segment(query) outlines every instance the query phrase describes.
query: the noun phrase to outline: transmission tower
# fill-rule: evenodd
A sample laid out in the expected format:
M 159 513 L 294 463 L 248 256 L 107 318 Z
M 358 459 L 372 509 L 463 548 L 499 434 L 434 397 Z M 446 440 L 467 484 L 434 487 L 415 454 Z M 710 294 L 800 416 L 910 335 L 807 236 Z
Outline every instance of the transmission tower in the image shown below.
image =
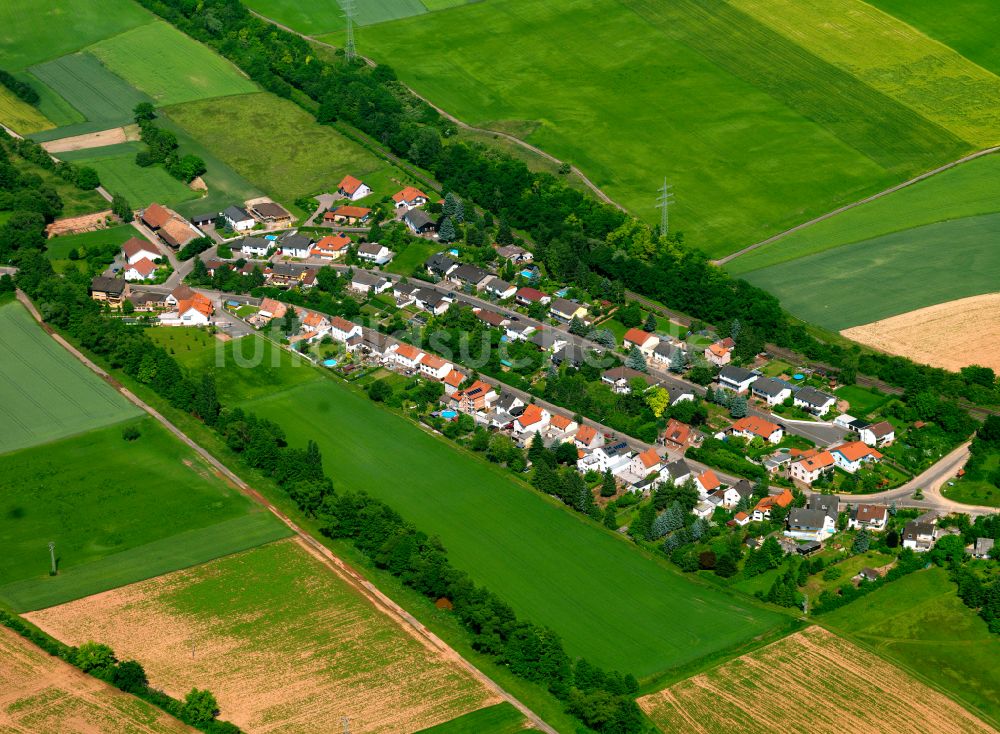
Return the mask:
M 355 61 L 357 57 L 354 34 L 354 30 L 355 0 L 341 0 L 341 6 L 344 12 L 346 19 L 346 31 L 345 58 L 350 62 Z
M 51 568 L 50 575 L 55 576 L 57 573 L 57 565 L 55 553 L 55 542 L 50 541 L 48 544 L 48 548 L 50 552 Z
M 663 185 L 659 190 L 659 195 L 656 206 L 661 210 L 661 215 L 660 232 L 661 236 L 666 236 L 668 232 L 669 220 L 669 206 L 673 200 L 673 194 L 671 191 L 672 186 L 668 185 L 666 177 L 664 177 Z

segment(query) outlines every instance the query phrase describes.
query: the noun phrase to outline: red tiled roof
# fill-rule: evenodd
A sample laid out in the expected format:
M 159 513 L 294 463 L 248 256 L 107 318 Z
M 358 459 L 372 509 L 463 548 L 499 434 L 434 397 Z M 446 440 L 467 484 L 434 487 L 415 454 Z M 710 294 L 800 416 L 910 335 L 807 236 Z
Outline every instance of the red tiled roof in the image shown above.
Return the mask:
M 156 248 L 151 244 L 143 240 L 136 237 L 130 237 L 122 246 L 122 250 L 128 259 L 142 251 L 152 252 L 156 253 Z
M 421 351 L 415 347 L 405 344 L 400 344 L 395 352 L 407 360 L 414 361 L 421 353 Z
M 558 414 L 553 414 L 550 419 L 550 424 L 560 430 L 565 430 L 574 422 L 571 418 Z
M 542 420 L 542 410 L 537 404 L 528 404 L 522 414 L 517 419 L 517 421 L 524 429 L 539 422 Z
M 715 489 L 721 486 L 721 483 L 716 474 L 711 470 L 707 470 L 700 475 L 697 479 L 707 493 Z
M 850 462 L 855 462 L 869 456 L 879 461 L 883 456 L 880 452 L 868 446 L 860 441 L 856 441 L 843 444 L 833 448 L 829 451 L 839 453 Z
M 355 324 L 339 316 L 333 316 L 330 321 L 332 327 L 338 330 L 346 333 L 354 329 Z
M 453 369 L 444 378 L 443 382 L 451 386 L 457 388 L 466 379 L 465 375 L 457 370 Z
M 648 469 L 661 463 L 661 459 L 654 447 L 649 448 L 638 455 L 638 459 L 640 460 L 644 467 Z
M 691 427 L 675 419 L 671 418 L 667 425 L 664 434 L 666 439 L 678 444 L 683 444 L 687 443 L 690 437 Z
M 436 370 L 448 363 L 443 359 L 435 355 L 426 354 L 421 358 L 421 363 L 429 367 L 434 370 Z
M 739 432 L 748 432 L 765 439 L 769 438 L 775 431 L 779 430 L 779 426 L 758 416 L 746 416 L 733 423 L 732 430 Z
M 350 175 L 346 175 L 339 184 L 338 190 L 343 191 L 352 196 L 363 184 L 363 182 L 356 178 Z
M 149 226 L 154 229 L 162 227 L 171 217 L 171 213 L 164 207 L 156 203 L 152 203 L 144 210 L 141 216 L 142 220 Z
M 520 288 L 516 293 L 516 296 L 530 301 L 536 302 L 541 301 L 542 298 L 546 297 L 546 294 L 537 289 L 525 286 Z
M 339 216 L 349 218 L 353 218 L 362 219 L 371 213 L 371 209 L 363 207 L 350 205 L 343 205 L 332 211 L 329 211 L 324 214 L 324 220 L 332 220 Z
M 128 267 L 135 270 L 141 275 L 146 278 L 158 268 L 150 259 L 144 257 Z
M 811 472 L 824 469 L 834 465 L 834 459 L 829 451 L 823 451 L 809 456 L 805 456 L 799 459 L 797 463 L 801 464 L 806 471 Z
M 624 341 L 640 346 L 644 345 L 653 335 L 643 330 L 636 328 L 629 328 L 624 335 Z
M 763 511 L 769 510 L 772 506 L 786 507 L 790 505 L 794 498 L 790 490 L 786 488 L 780 495 L 770 495 L 761 499 L 754 508 Z
M 597 430 L 591 426 L 585 425 L 581 425 L 578 430 L 575 438 L 582 443 L 589 444 L 597 437 Z
M 313 250 L 336 252 L 348 247 L 351 243 L 350 238 L 344 234 L 338 233 L 339 234 L 324 236 L 313 245 Z
M 409 202 L 416 200 L 418 198 L 428 199 L 427 195 L 420 190 L 411 186 L 409 186 L 391 196 L 396 203 L 400 203 L 404 201 Z

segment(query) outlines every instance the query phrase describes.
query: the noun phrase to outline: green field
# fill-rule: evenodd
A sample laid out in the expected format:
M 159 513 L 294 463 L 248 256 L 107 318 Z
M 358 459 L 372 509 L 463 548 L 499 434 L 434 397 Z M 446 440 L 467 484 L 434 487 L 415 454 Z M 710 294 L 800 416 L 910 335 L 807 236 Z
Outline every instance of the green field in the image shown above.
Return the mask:
M 906 22 L 933 38 L 951 47 L 971 60 L 1000 75 L 1000 44 L 996 43 L 1000 35 L 1000 16 L 993 0 L 951 0 L 947 3 L 941 3 L 934 0 L 872 0 L 872 4 Z
M 791 234 L 771 244 L 754 250 L 727 263 L 726 269 L 736 276 L 844 245 L 929 224 L 1000 211 L 1000 156 L 995 154 L 973 160 L 901 190 Z
M 418 734 L 523 734 L 538 731 L 534 729 L 525 729 L 526 722 L 524 716 L 512 705 L 507 702 L 478 710 L 436 726 L 421 730 Z
M 344 14 L 338 5 L 325 0 L 250 0 L 246 4 L 263 15 L 295 30 L 312 36 L 342 31 L 346 24 Z M 469 0 L 390 0 L 366 0 L 356 5 L 355 24 L 368 25 L 422 14 L 430 11 L 448 8 L 463 4 Z M 342 45 L 343 40 L 329 39 L 333 45 Z
M 288 207 L 296 197 L 334 189 L 341 178 L 348 173 L 367 180 L 384 179 L 388 171 L 397 176 L 403 175 L 380 158 L 342 136 L 331 127 L 318 124 L 312 116 L 292 102 L 267 93 L 262 93 L 188 103 L 168 108 L 169 117 L 193 137 L 212 149 L 215 154 L 245 179 Z
M 512 478 L 508 473 L 465 454 L 328 378 L 249 402 L 246 407 L 281 423 L 294 446 L 315 439 L 321 448 L 328 471 L 338 487 L 366 491 L 384 500 L 424 531 L 440 536 L 453 562 L 508 601 L 516 611 L 561 633 L 571 655 L 585 655 L 596 664 L 648 676 L 740 643 L 769 630 L 782 621 L 781 615 L 758 608 L 715 588 L 700 585 L 672 570 L 666 563 L 645 556 L 624 539 L 599 528 Z
M 912 574 L 820 618 L 824 625 L 868 645 L 885 658 L 902 664 L 971 709 L 991 719 L 994 725 L 1000 724 L 1000 668 L 995 664 L 1000 657 L 1000 638 L 989 632 L 984 622 L 958 599 L 954 586 L 943 569 L 934 568 Z
M 998 290 L 996 274 L 1000 268 L 1000 213 L 936 223 L 844 246 L 744 274 L 746 280 L 777 295 L 786 309 L 796 316 L 832 330 L 838 330 L 867 323 L 935 304 Z
M 23 102 L 5 87 L 0 86 L 0 119 L 6 126 L 23 135 L 51 128 L 55 125 L 36 107 Z
M 1000 507 L 1000 488 L 988 478 L 1000 469 L 1000 451 L 991 451 L 986 456 L 975 478 L 967 475 L 941 486 L 941 493 L 950 500 L 970 504 Z
M 28 66 L 76 51 L 86 46 L 151 20 L 151 15 L 131 0 L 4 0 L 0 6 L 0 56 L 7 71 L 19 71 Z
M 836 390 L 835 395 L 840 399 L 848 401 L 850 406 L 847 412 L 857 418 L 864 418 L 890 400 L 890 396 L 874 394 L 871 390 L 855 385 L 847 385 Z
M 118 422 L 137 415 L 139 411 L 42 331 L 20 303 L 10 303 L 0 307 L 0 454 L 47 442 Z
M 102 185 L 110 192 L 123 194 L 133 207 L 137 208 L 155 202 L 172 207 L 180 203 L 200 198 L 199 193 L 173 177 L 161 166 L 139 167 L 135 162 L 135 152 L 145 147 L 143 143 L 132 142 L 90 150 L 76 151 L 77 155 L 64 157 L 79 166 L 90 166 L 98 172 Z
M 89 53 L 74 53 L 30 68 L 31 75 L 43 82 L 86 118 L 87 123 L 79 123 L 62 129 L 57 133 L 51 132 L 33 137 L 40 140 L 66 136 L 125 124 L 133 121 L 133 109 L 139 102 L 150 101 L 149 97 L 109 70 L 94 56 Z
M 187 566 L 288 535 L 287 528 L 213 473 L 207 464 L 149 417 L 136 421 L 142 435 L 136 441 L 124 442 L 119 425 L 0 456 L 0 541 L 6 551 L 0 557 L 0 597 L 22 610 L 47 606 Z M 60 572 L 58 578 L 49 578 L 48 541 L 55 541 Z
M 549 3 L 542 0 L 487 0 L 449 10 L 359 29 L 359 39 L 376 60 L 391 63 L 404 80 L 438 104 L 471 123 L 510 131 L 577 165 L 610 194 L 645 218 L 655 218 L 655 192 L 665 174 L 675 186 L 676 201 L 671 220 L 690 242 L 718 256 L 969 151 L 975 146 L 843 68 L 730 4 L 696 0 L 608 0 Z M 951 53 L 941 72 L 960 74 L 972 67 Z M 879 27 L 861 24 L 874 46 L 887 55 Z M 963 90 L 952 106 L 974 106 L 973 90 Z M 912 60 L 901 52 L 883 63 L 893 69 Z M 875 64 L 863 71 L 876 76 Z M 932 75 L 923 86 L 938 83 Z
M 124 224 L 106 229 L 61 236 L 47 239 L 45 253 L 57 272 L 65 272 L 73 268 L 86 272 L 87 264 L 83 258 L 89 253 L 104 252 L 110 254 L 111 246 L 119 246 L 132 237 L 144 239 L 136 229 L 129 225 Z M 75 248 L 82 258 L 75 261 L 69 259 L 69 252 Z M 113 257 L 106 257 L 106 262 L 110 263 Z
M 193 100 L 254 92 L 258 88 L 228 61 L 164 21 L 157 21 L 130 30 L 89 47 L 88 51 L 96 57 L 109 69 L 152 98 L 158 106 L 176 104 Z

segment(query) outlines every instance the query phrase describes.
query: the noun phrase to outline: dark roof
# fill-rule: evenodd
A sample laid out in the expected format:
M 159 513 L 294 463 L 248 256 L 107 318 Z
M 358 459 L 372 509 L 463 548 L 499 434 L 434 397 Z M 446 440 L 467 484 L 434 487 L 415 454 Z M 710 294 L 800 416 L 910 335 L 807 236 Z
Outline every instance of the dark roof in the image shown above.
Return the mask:
M 92 279 L 90 291 L 95 292 L 101 292 L 113 295 L 122 295 L 126 286 L 126 281 L 121 279 L 102 276 L 98 276 Z
M 824 512 L 832 517 L 836 518 L 839 510 L 840 499 L 838 495 L 826 495 L 818 493 L 813 493 L 808 497 L 807 506 L 811 509 L 818 510 Z
M 833 396 L 827 394 L 808 386 L 800 389 L 795 395 L 795 399 L 817 407 L 825 405 L 831 400 L 836 400 Z
M 495 278 L 485 285 L 486 289 L 497 293 L 501 293 L 507 290 L 511 287 L 511 284 L 499 278 Z
M 559 333 L 547 328 L 540 328 L 531 335 L 529 340 L 534 344 L 544 349 L 548 349 L 552 348 L 557 340 L 562 341 L 567 341 Z
M 428 258 L 424 264 L 427 269 L 433 271 L 441 273 L 445 273 L 458 264 L 454 259 L 443 253 L 436 253 Z
M 378 255 L 384 247 L 379 243 L 366 242 L 359 245 L 358 252 L 362 254 Z
M 819 550 L 822 546 L 820 542 L 816 541 L 810 541 L 797 544 L 796 549 L 797 552 L 804 555 Z
M 451 278 L 455 278 L 464 282 L 471 283 L 477 283 L 492 274 L 484 269 L 474 265 L 468 264 L 462 264 L 448 275 Z
M 755 373 L 742 368 L 730 365 L 724 365 L 719 374 L 720 379 L 724 378 L 732 382 L 741 383 L 746 381 L 755 377 Z
M 386 282 L 386 278 L 374 275 L 362 270 L 356 270 L 352 277 L 352 282 L 360 283 L 369 286 L 376 286 L 382 283 Z
M 673 357 L 675 352 L 679 352 L 683 354 L 686 351 L 666 340 L 661 340 L 653 350 L 657 354 L 669 358 Z
M 872 431 L 873 435 L 877 438 L 881 438 L 894 432 L 894 427 L 889 421 L 882 421 L 881 422 L 867 426 L 868 430 Z
M 673 480 L 693 473 L 691 469 L 684 459 L 679 459 L 665 465 L 664 470 Z
M 248 236 L 240 239 L 231 246 L 232 249 L 241 249 L 245 246 L 257 248 L 268 249 L 273 245 L 272 241 L 259 237 Z
M 739 494 L 741 498 L 749 498 L 753 492 L 753 488 L 749 481 L 745 479 L 740 479 L 732 488 Z
M 828 516 L 826 512 L 818 509 L 798 508 L 792 508 L 788 517 L 789 526 L 792 528 L 822 528 Z
M 562 348 L 552 355 L 552 362 L 556 364 L 560 364 L 564 361 L 568 361 L 572 364 L 577 365 L 582 364 L 586 357 L 585 351 L 577 345 L 570 343 L 566 343 Z
M 243 208 L 233 205 L 231 205 L 222 212 L 223 217 L 227 218 L 233 221 L 244 221 L 252 218 Z
M 630 380 L 634 378 L 640 378 L 645 380 L 649 385 L 656 381 L 648 375 L 632 368 L 625 366 L 620 366 L 605 371 L 602 375 L 602 379 L 610 380 L 616 382 L 621 379 Z
M 571 314 L 573 313 L 582 306 L 582 304 L 563 298 L 556 298 L 550 305 L 550 310 L 563 314 Z
M 755 392 L 771 397 L 775 397 L 784 391 L 790 389 L 787 384 L 774 378 L 761 377 L 751 385 L 751 389 Z
M 254 210 L 261 216 L 267 218 L 284 218 L 290 216 L 289 212 L 275 202 L 262 202 L 253 206 Z
M 903 535 L 904 539 L 910 538 L 914 539 L 919 535 L 928 535 L 933 536 L 936 527 L 932 524 L 913 521 L 906 524 Z
M 418 230 L 428 226 L 433 226 L 434 222 L 423 210 L 415 209 L 410 209 L 404 216 L 405 221 Z
M 164 303 L 166 298 L 165 294 L 149 291 L 138 291 L 131 293 L 128 299 L 130 301 L 135 305 L 141 305 L 151 303 Z
M 309 247 L 313 241 L 309 236 L 296 233 L 294 234 L 287 234 L 280 239 L 280 243 L 283 248 L 286 247 L 292 249 L 305 249 Z
M 667 385 L 666 387 L 672 404 L 685 395 L 694 395 L 693 390 L 687 387 L 675 385 Z
M 423 304 L 427 307 L 431 308 L 435 307 L 445 300 L 444 296 L 436 290 L 422 288 L 417 290 L 414 294 L 415 299 Z

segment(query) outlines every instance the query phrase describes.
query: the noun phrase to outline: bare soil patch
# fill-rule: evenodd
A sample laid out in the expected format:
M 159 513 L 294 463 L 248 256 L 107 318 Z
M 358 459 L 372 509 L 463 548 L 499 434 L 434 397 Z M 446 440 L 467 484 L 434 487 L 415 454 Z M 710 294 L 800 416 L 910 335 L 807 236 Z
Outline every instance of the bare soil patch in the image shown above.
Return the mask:
M 57 658 L 51 656 L 5 627 L 0 627 L 0 730 L 6 734 L 118 734 L 125 731 L 134 734 L 158 734 L 187 733 L 193 730 L 142 701 L 121 692 L 81 672 Z
M 139 140 L 138 125 L 133 124 L 100 131 L 48 141 L 41 144 L 44 149 L 53 154 L 64 152 L 107 146 Z
M 189 182 L 189 186 L 192 190 L 201 191 L 208 191 L 208 184 L 204 181 L 202 177 L 198 176 L 193 179 Z
M 907 357 L 921 363 L 956 371 L 962 367 L 974 364 L 1000 370 L 1000 292 L 966 298 L 939 304 L 841 331 L 843 336 L 888 353 Z
M 117 223 L 110 209 L 103 211 L 57 220 L 47 225 L 46 230 L 47 236 L 51 238 L 57 236 L 98 230 L 107 228 L 107 220 L 110 216 Z
M 210 688 L 219 700 L 223 716 L 251 734 L 340 730 L 341 718 L 349 718 L 351 732 L 415 732 L 501 700 L 456 664 L 402 630 L 398 624 L 291 540 L 265 546 L 203 565 L 30 614 L 33 622 L 71 644 L 93 639 L 109 643 L 121 657 L 137 659 L 144 665 L 153 684 L 180 697 L 193 686 Z
M 739 731 L 748 734 L 765 734 L 782 731 L 808 731 L 816 734 L 871 733 L 984 734 L 995 730 L 951 700 L 878 657 L 821 628 L 812 627 L 639 700 L 639 705 L 662 730 L 710 734 Z

